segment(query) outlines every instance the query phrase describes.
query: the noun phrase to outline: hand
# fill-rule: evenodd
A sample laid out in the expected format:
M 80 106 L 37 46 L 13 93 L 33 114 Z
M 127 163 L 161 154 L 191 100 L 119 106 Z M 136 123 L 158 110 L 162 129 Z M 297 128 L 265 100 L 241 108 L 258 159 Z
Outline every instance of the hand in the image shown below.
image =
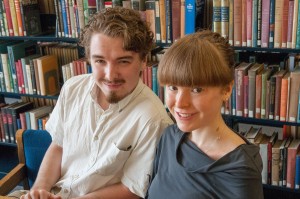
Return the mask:
M 57 196 L 43 189 L 32 189 L 34 190 L 30 190 L 30 192 L 26 194 L 21 196 L 20 199 L 61 199 L 61 196 Z

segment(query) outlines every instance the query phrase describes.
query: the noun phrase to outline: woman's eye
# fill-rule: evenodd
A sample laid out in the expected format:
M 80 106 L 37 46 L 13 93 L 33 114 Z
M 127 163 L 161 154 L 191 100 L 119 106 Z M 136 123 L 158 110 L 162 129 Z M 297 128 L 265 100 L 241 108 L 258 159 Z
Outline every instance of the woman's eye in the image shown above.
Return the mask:
M 168 89 L 172 91 L 178 90 L 177 89 L 177 87 L 173 86 L 169 85 L 171 86 L 168 86 Z
M 197 88 L 193 88 L 192 91 L 192 92 L 197 93 L 199 93 L 203 91 L 203 88 L 199 87 L 195 87 Z

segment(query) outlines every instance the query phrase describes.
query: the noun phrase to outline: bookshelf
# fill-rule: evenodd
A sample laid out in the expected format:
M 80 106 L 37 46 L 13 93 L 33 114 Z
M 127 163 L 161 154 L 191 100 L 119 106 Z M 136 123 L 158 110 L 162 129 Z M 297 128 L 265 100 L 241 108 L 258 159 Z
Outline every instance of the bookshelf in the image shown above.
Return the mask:
M 244 61 L 248 61 L 250 56 L 256 56 L 258 62 L 262 62 L 267 59 L 271 64 L 278 64 L 282 61 L 284 61 L 287 55 L 291 53 L 300 54 L 300 49 L 282 48 L 272 48 L 250 47 L 234 46 L 235 50 L 239 56 L 239 60 Z M 282 127 L 283 125 L 300 126 L 300 124 L 295 122 L 285 122 L 267 119 L 261 119 L 237 116 L 233 115 L 223 115 L 226 122 L 229 126 L 234 127 L 235 124 L 240 123 L 245 123 L 250 124 L 271 126 L 278 127 Z M 75 43 L 79 40 L 77 38 L 63 37 L 62 36 L 58 37 L 58 35 L 52 32 L 50 35 L 47 30 L 45 34 L 41 34 L 37 36 L 16 36 L 12 37 L 4 36 L 0 36 L 0 40 L 14 40 L 27 41 L 25 40 L 44 42 L 60 42 Z M 265 198 L 290 198 L 292 199 L 296 198 L 300 198 L 300 191 L 298 190 L 275 186 L 269 185 L 264 185 Z M 213 16 L 212 8 L 213 4 L 212 0 L 206 0 L 205 8 L 204 11 L 205 15 L 203 20 L 204 28 L 212 28 L 213 19 L 212 14 Z M 30 97 L 46 99 L 57 99 L 57 96 L 44 96 L 38 95 L 20 94 L 4 92 L 0 92 L 0 96 L 3 97 L 14 98 L 18 99 L 22 97 Z M 0 148 L 5 150 L 7 154 L 15 154 L 16 150 L 15 144 L 11 143 L 0 143 Z M 170 43 L 164 43 L 158 42 L 156 45 L 166 49 L 172 44 Z M 49 24 L 45 19 L 49 16 L 53 24 L 53 13 L 52 15 L 43 15 L 42 20 L 45 24 Z M 11 165 L 15 164 L 14 160 L 18 157 L 16 155 L 12 155 L 12 161 Z M 2 165 L 1 160 L 8 158 L 7 156 L 0 156 L 0 165 Z M 61 21 L 59 22 L 59 31 L 63 33 Z M 3 172 L 0 167 L 0 178 L 2 173 L 9 170 L 5 169 Z M 82 48 L 79 52 L 82 56 L 83 53 Z M 62 18 L 62 15 L 59 15 L 60 19 Z M 229 26 L 230 28 L 230 21 Z

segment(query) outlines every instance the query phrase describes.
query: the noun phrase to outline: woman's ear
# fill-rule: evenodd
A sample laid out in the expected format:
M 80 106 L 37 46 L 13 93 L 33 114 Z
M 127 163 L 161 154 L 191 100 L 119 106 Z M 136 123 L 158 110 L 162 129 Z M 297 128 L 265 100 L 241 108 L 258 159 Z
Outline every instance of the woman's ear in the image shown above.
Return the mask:
M 224 85 L 223 92 L 223 101 L 227 101 L 230 97 L 232 92 L 233 84 L 234 86 L 234 81 L 231 81 L 230 83 L 225 86 Z

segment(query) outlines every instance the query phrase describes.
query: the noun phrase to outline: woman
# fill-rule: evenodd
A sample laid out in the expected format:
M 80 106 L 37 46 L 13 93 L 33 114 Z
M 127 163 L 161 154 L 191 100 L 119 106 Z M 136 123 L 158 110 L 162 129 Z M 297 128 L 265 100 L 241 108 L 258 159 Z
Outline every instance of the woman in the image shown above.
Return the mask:
M 229 128 L 225 123 L 221 114 L 221 105 L 229 99 L 234 81 L 234 52 L 226 40 L 217 33 L 206 30 L 183 37 L 172 45 L 163 56 L 158 68 L 158 77 L 160 84 L 166 86 L 166 103 L 176 123 L 166 129 L 159 143 L 154 164 L 154 169 L 152 181 L 148 191 L 147 199 L 163 199 L 170 198 L 174 199 L 223 198 L 243 198 L 256 199 L 263 198 L 263 192 L 261 180 L 262 161 L 259 152 L 259 147 L 251 144 L 243 137 Z

